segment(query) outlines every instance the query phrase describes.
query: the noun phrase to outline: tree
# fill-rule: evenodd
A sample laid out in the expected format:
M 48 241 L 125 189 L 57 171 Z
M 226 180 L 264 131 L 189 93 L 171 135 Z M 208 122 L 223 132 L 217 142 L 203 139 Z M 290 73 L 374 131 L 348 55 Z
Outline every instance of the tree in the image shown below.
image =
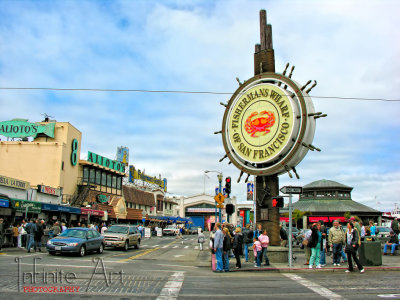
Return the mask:
M 293 224 L 297 229 L 298 225 L 298 222 L 302 220 L 303 216 L 307 215 L 311 215 L 311 212 L 309 211 L 303 212 L 297 209 L 295 209 L 292 213 L 292 220 L 294 220 L 294 224 Z M 289 213 L 284 213 L 283 216 L 285 217 L 289 217 Z
M 348 211 L 344 213 L 344 217 L 347 221 L 348 220 L 351 218 L 351 213 Z

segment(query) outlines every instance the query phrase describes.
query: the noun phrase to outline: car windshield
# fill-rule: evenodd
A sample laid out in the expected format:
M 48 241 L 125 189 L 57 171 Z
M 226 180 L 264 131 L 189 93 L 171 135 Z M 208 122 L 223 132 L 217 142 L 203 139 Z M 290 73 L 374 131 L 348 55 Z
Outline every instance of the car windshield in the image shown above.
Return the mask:
M 67 237 L 82 238 L 86 238 L 86 231 L 82 230 L 72 229 L 68 229 L 59 235 L 62 237 Z
M 122 233 L 124 234 L 128 232 L 128 227 L 120 226 L 112 226 L 105 232 L 110 233 Z

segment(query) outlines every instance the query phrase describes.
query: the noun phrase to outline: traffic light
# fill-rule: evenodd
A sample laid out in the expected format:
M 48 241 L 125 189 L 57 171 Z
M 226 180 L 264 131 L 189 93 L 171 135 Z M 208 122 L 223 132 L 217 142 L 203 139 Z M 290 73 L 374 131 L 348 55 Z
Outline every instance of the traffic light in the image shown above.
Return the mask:
M 230 197 L 231 189 L 231 177 L 226 177 L 225 180 L 225 192 L 228 198 Z
M 283 208 L 284 206 L 284 198 L 282 197 L 274 197 L 272 200 L 272 207 L 274 207 Z
M 228 215 L 232 215 L 233 214 L 235 210 L 235 206 L 232 204 L 226 204 L 226 212 Z

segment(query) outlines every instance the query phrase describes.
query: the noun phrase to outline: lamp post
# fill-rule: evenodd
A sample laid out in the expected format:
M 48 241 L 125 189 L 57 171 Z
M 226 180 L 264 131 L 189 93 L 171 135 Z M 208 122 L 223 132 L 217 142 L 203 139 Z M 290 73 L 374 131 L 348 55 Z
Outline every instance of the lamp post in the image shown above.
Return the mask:
M 210 172 L 216 173 L 218 174 L 219 186 L 219 193 L 223 192 L 222 191 L 222 183 L 223 173 L 218 171 L 215 171 L 205 170 L 204 173 L 212 173 Z M 217 206 L 215 206 L 215 223 L 217 223 Z M 221 209 L 219 209 L 219 219 L 220 223 L 222 221 L 221 214 Z M 217 204 L 218 203 L 214 204 L 217 205 Z
M 209 178 L 206 174 L 208 171 L 204 171 L 204 179 L 203 190 L 203 194 L 205 194 L 205 185 L 206 177 Z

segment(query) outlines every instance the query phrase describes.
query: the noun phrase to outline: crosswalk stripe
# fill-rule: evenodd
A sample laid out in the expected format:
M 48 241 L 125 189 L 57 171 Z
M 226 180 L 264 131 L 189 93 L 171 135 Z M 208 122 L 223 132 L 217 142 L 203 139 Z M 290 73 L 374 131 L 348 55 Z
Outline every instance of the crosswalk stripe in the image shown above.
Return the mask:
M 184 248 L 186 249 L 190 246 L 186 246 Z
M 178 248 L 178 246 L 173 246 L 175 247 L 171 247 L 174 248 Z
M 195 250 L 199 249 L 199 246 L 195 246 L 194 250 L 195 248 Z

